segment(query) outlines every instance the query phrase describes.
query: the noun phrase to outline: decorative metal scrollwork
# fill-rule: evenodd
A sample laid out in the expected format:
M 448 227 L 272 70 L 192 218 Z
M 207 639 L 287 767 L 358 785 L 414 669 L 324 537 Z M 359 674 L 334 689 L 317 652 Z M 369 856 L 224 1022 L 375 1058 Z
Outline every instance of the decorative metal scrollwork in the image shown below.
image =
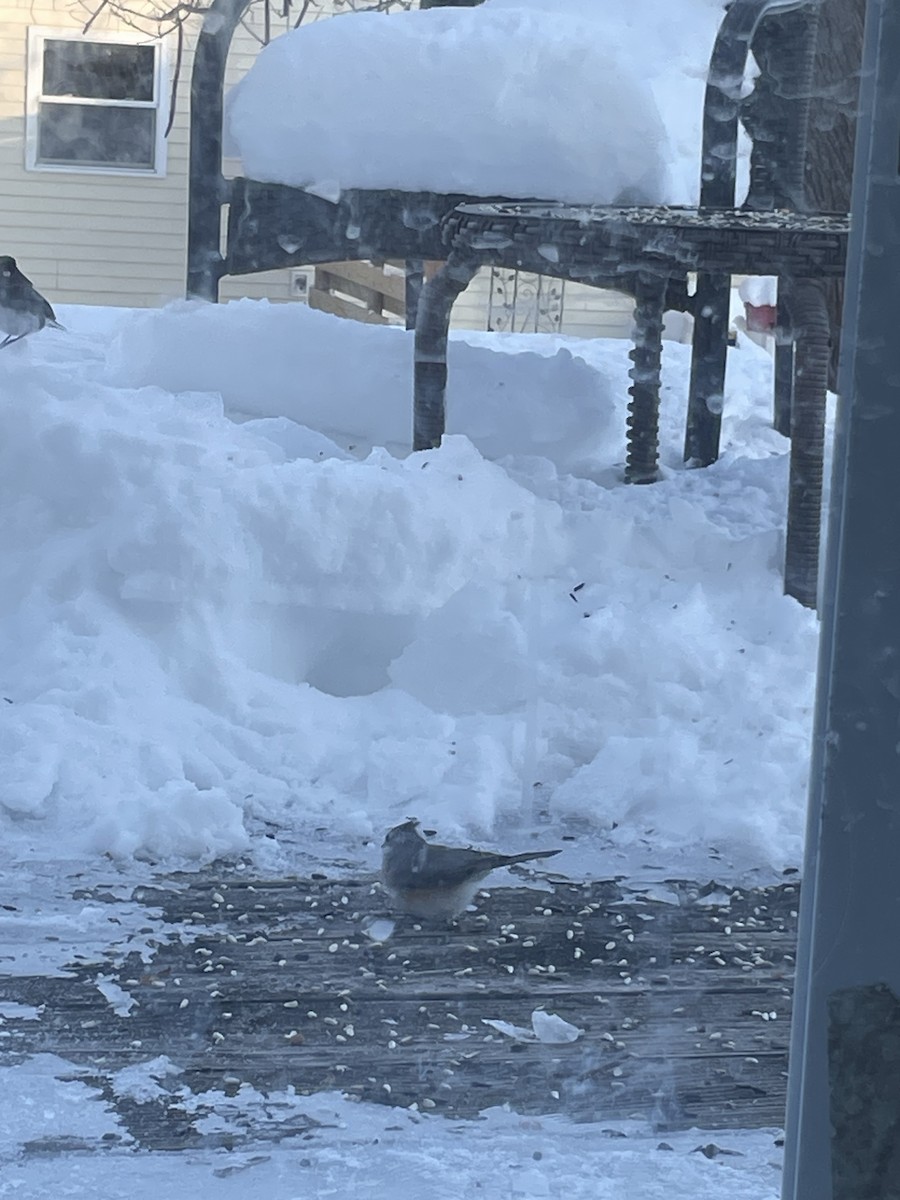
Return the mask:
M 561 331 L 565 304 L 565 281 L 542 275 L 492 266 L 490 273 L 487 324 L 488 331 L 557 333 Z

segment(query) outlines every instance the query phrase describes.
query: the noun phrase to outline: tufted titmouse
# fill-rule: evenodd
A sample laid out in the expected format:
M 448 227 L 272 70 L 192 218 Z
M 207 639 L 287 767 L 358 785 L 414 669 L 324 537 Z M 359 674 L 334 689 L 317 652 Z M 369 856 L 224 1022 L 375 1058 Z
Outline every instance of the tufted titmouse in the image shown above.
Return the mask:
M 403 911 L 419 917 L 449 919 L 463 912 L 474 897 L 482 880 L 493 870 L 520 862 L 551 857 L 562 852 L 558 849 L 526 852 L 510 855 L 468 848 L 454 848 L 428 843 L 418 830 L 419 820 L 410 819 L 393 828 L 386 834 L 383 845 L 382 880 L 386 889 Z

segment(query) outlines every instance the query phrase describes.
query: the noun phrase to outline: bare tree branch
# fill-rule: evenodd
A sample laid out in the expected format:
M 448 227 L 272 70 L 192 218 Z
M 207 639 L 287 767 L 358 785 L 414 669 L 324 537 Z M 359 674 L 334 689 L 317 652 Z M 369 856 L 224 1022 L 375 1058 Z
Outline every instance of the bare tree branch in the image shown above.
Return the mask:
M 203 17 L 209 6 L 208 0 L 180 0 L 174 5 L 157 0 L 76 0 L 74 7 L 87 13 L 83 26 L 83 33 L 88 34 L 102 14 L 106 21 L 118 22 L 149 37 L 163 37 L 176 31 L 196 16 Z M 303 22 L 342 11 L 366 11 L 387 12 L 393 10 L 407 11 L 419 5 L 417 0 L 299 0 L 299 4 L 292 0 L 283 0 L 275 10 L 279 18 L 286 21 L 292 10 L 298 10 L 292 23 L 295 28 Z M 263 36 L 248 26 L 248 32 L 264 45 L 272 38 L 272 0 L 252 0 L 252 8 L 263 7 Z
M 91 16 L 84 27 L 83 32 L 87 33 L 96 19 L 98 18 L 110 0 L 101 0 L 101 1 L 98 7 Z
M 310 8 L 310 0 L 303 0 L 299 14 L 294 24 L 294 28 L 297 28 L 304 20 Z M 286 0 L 285 16 L 290 7 L 290 0 Z
M 105 25 L 124 26 L 151 40 L 173 35 L 176 40 L 167 123 L 165 132 L 166 137 L 171 132 L 177 111 L 177 96 L 184 60 L 186 27 L 192 20 L 203 17 L 210 7 L 210 0 L 179 0 L 174 4 L 160 0 L 74 0 L 72 9 L 85 14 L 82 32 L 87 35 L 102 16 Z M 407 10 L 418 6 L 418 0 L 299 0 L 297 17 L 293 22 L 294 28 L 304 22 L 332 15 L 337 11 L 374 11 Z M 262 46 L 272 39 L 272 0 L 252 0 L 240 22 L 245 31 Z M 247 19 L 248 15 L 262 4 L 263 26 L 262 35 Z M 286 22 L 293 5 L 292 0 L 281 0 L 281 7 L 276 10 L 278 17 Z

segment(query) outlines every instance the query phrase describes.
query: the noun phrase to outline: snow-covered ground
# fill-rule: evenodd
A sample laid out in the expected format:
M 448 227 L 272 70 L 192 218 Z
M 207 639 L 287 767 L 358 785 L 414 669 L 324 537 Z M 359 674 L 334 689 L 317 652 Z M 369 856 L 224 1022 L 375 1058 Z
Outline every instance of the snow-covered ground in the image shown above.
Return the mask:
M 662 426 L 663 481 L 647 488 L 622 485 L 629 346 L 549 337 L 459 334 L 450 348 L 449 435 L 440 450 L 410 455 L 412 338 L 401 330 L 353 325 L 303 308 L 242 302 L 222 307 L 178 305 L 157 312 L 59 311 L 68 332 L 43 331 L 0 354 L 0 698 L 0 976 L 57 974 L 68 961 L 94 961 L 108 945 L 149 950 L 155 929 L 128 896 L 149 873 L 230 856 L 268 873 L 374 869 L 384 829 L 413 814 L 452 840 L 516 849 L 566 838 L 554 865 L 570 876 L 771 881 L 800 863 L 816 645 L 815 617 L 781 593 L 788 446 L 771 428 L 771 359 L 745 337 L 730 354 L 720 462 L 700 472 L 681 466 L 689 348 L 666 345 Z M 483 8 L 341 17 L 276 40 L 230 101 L 230 126 L 249 174 L 333 193 L 343 187 L 401 187 L 596 201 L 696 201 L 704 73 L 722 9 L 719 0 L 685 0 L 675 27 L 651 0 L 491 0 Z M 644 1125 L 584 1125 L 493 1110 L 476 1123 L 359 1104 L 336 1095 L 183 1094 L 185 1109 L 205 1112 L 205 1131 L 244 1134 L 259 1122 L 320 1122 L 306 1139 L 176 1155 L 139 1153 L 88 1073 L 41 1055 L 0 1068 L 0 1198 L 328 1197 L 422 1200 L 523 1197 L 775 1200 L 781 1169 L 773 1132 L 655 1135 Z M 177 1067 L 157 1058 L 115 1078 L 116 1094 L 142 1099 L 178 1087 Z M 41 1017 L 2 999 L 0 1024 Z M 122 1002 L 115 984 L 97 977 L 112 1006 Z M 108 899 L 84 899 L 78 889 L 101 886 Z
M 777 1200 L 782 1152 L 774 1146 L 774 1131 L 716 1133 L 715 1138 L 694 1131 L 659 1137 L 636 1123 L 578 1125 L 559 1118 L 526 1118 L 501 1110 L 487 1111 L 479 1122 L 449 1121 L 419 1113 L 351 1102 L 335 1093 L 302 1098 L 287 1092 L 264 1097 L 245 1088 L 238 1099 L 184 1096 L 188 1111 L 221 1101 L 217 1114 L 206 1119 L 208 1131 L 242 1135 L 255 1110 L 283 1123 L 321 1122 L 308 1137 L 236 1151 L 136 1154 L 125 1132 L 90 1086 L 75 1079 L 62 1083 L 58 1076 L 78 1074 L 61 1060 L 43 1054 L 22 1065 L 0 1070 L 5 1118 L 0 1136 L 0 1196 L 26 1200 L 55 1200 L 64 1196 L 100 1200 L 173 1200 L 188 1193 L 204 1200 L 285 1200 L 334 1197 L 364 1200 L 458 1200 L 461 1196 L 497 1200 L 551 1197 L 560 1200 L 618 1200 L 625 1196 L 648 1200 L 719 1200 Z M 122 1071 L 116 1089 L 144 1100 L 156 1092 L 167 1065 L 157 1060 L 147 1072 Z M 106 1135 L 109 1148 L 101 1156 L 72 1153 L 63 1158 L 48 1151 L 42 1139 L 92 1140 Z M 32 1148 L 23 1155 L 18 1150 L 28 1140 Z
M 384 828 L 414 813 L 450 838 L 517 845 L 537 827 L 580 835 L 557 863 L 564 872 L 766 875 L 799 865 L 816 639 L 815 617 L 781 594 L 787 443 L 771 430 L 771 359 L 746 340 L 730 354 L 723 455 L 712 469 L 687 472 L 680 466 L 689 348 L 668 344 L 662 422 L 664 481 L 633 488 L 621 483 L 629 363 L 626 343 L 483 335 L 456 337 L 451 348 L 448 439 L 440 450 L 409 456 L 411 336 L 398 329 L 360 326 L 300 307 L 244 302 L 107 316 L 108 331 L 77 311 L 62 314 L 72 332 L 48 331 L 3 352 L 3 622 L 0 816 L 5 854 L 45 859 L 107 855 L 172 864 L 249 853 L 266 869 L 285 870 L 336 854 L 373 867 Z
M 787 444 L 770 429 L 771 359 L 746 339 L 730 355 L 722 459 L 704 472 L 680 465 L 689 348 L 667 344 L 662 428 L 664 481 L 642 489 L 621 483 L 628 363 L 626 343 L 466 333 L 451 345 L 448 440 L 440 450 L 409 456 L 411 337 L 402 330 L 355 325 L 300 307 L 243 302 L 220 307 L 185 305 L 150 312 L 61 311 L 69 332 L 48 331 L 7 349 L 0 358 L 3 612 L 0 967 L 18 974 L 50 973 L 115 941 L 139 948 L 150 932 L 126 897 L 148 870 L 243 854 L 257 870 L 292 873 L 341 863 L 372 869 L 384 828 L 413 813 L 453 838 L 513 848 L 576 833 L 556 862 L 569 875 L 767 879 L 799 863 L 816 639 L 815 617 L 781 594 Z M 494 1112 L 475 1125 L 352 1104 L 336 1096 L 207 1098 L 210 1128 L 253 1127 L 253 1104 L 325 1121 L 311 1141 L 228 1151 L 136 1155 L 115 1116 L 63 1060 L 39 1058 L 2 1070 L 0 1197 L 222 1196 L 375 1195 L 427 1200 L 465 1190 L 495 1200 L 521 1196 L 776 1197 L 779 1171 L 771 1131 L 714 1137 L 730 1153 L 706 1159 L 702 1132 L 661 1139 L 638 1125 L 615 1139 L 601 1127 Z M 102 882 L 118 904 L 74 899 L 73 886 Z M 72 1148 L 107 1133 L 124 1137 L 98 1159 Z

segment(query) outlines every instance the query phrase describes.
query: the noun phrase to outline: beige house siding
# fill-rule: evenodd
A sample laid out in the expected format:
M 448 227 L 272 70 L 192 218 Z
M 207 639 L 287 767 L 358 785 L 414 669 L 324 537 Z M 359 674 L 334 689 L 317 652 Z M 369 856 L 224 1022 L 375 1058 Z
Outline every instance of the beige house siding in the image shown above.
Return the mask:
M 178 80 L 175 120 L 167 141 L 167 163 L 164 177 L 112 172 L 27 170 L 25 166 L 25 132 L 27 33 L 29 26 L 80 33 L 91 9 L 72 5 L 71 0 L 0 0 L 0 252 L 14 255 L 27 275 L 56 303 L 154 307 L 185 295 L 188 170 L 188 109 L 191 45 L 187 45 Z M 627 336 L 631 326 L 631 303 L 629 298 L 575 284 L 566 285 L 561 332 L 583 336 Z M 289 270 L 223 279 L 219 293 L 223 301 L 242 296 L 292 302 Z M 229 86 L 250 68 L 262 43 L 262 14 L 252 9 L 234 37 L 228 65 Z M 490 275 L 482 271 L 454 308 L 454 327 L 486 329 Z M 102 12 L 91 28 L 96 34 L 128 32 Z M 292 22 L 272 17 L 272 33 L 282 33 Z M 163 43 L 173 67 L 174 38 Z
M 72 7 L 68 0 L 1 0 L 0 5 L 0 67 L 3 83 L 0 98 L 0 238 L 4 253 L 12 254 L 36 285 L 58 303 L 74 303 L 155 306 L 183 294 L 187 187 L 187 125 L 183 112 L 168 139 L 166 176 L 86 171 L 29 170 L 25 168 L 27 28 L 32 27 L 78 32 L 89 14 Z M 101 16 L 94 26 L 98 33 L 121 32 Z
M 65 32 L 80 32 L 90 10 L 74 8 L 68 0 L 0 0 L 0 245 L 55 302 L 151 307 L 185 296 L 189 131 L 189 82 L 192 59 L 190 43 L 180 68 L 173 125 L 168 137 L 165 176 L 81 170 L 27 170 L 25 165 L 27 32 L 30 26 Z M 244 295 L 288 299 L 288 272 L 271 272 L 240 281 L 223 281 L 222 298 Z M 261 42 L 239 27 L 228 63 L 232 82 L 251 65 Z M 102 13 L 91 29 L 99 34 L 129 32 Z M 174 69 L 174 38 L 162 41 L 170 72 Z M 168 95 L 159 117 L 168 119 Z

